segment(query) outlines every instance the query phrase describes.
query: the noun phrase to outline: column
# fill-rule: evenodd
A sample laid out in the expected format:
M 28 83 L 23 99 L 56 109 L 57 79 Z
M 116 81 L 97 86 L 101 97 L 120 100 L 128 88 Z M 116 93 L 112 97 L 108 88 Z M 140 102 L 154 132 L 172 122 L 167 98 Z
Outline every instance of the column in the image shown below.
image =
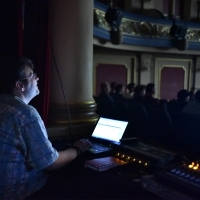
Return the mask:
M 53 50 L 52 57 L 51 79 L 50 102 L 48 126 L 48 132 L 51 137 L 70 136 L 74 137 L 86 134 L 90 134 L 98 117 L 95 112 L 96 108 L 96 105 L 93 99 L 93 66 L 92 68 L 93 60 L 93 6 L 94 8 L 93 0 L 81 1 L 83 0 L 52 0 L 50 4 L 50 17 L 52 49 Z M 70 110 L 68 114 L 67 106 Z M 58 71 L 60 75 L 59 79 Z M 65 102 L 65 96 L 67 104 Z M 61 78 L 62 84 L 60 81 Z
M 124 2 L 124 11 L 129 12 L 131 13 L 133 10 L 132 0 L 127 0 L 125 1 Z
M 175 16 L 175 1 L 177 0 L 170 0 L 169 3 L 169 18 L 174 18 Z

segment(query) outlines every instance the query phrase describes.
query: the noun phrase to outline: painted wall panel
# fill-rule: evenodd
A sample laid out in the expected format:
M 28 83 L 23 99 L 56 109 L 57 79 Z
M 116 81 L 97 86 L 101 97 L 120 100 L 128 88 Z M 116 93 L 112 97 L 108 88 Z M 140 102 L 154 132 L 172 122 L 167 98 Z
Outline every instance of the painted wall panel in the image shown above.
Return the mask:
M 106 64 L 100 64 L 97 66 L 96 73 L 96 95 L 98 95 L 100 91 L 100 85 L 102 82 L 106 82 L 110 83 L 114 81 L 115 82 L 118 84 L 123 84 L 125 87 L 127 83 L 127 67 L 126 69 L 125 65 L 112 64 L 108 64 L 104 63 Z
M 180 67 L 168 67 L 166 66 L 161 69 L 160 94 L 161 99 L 166 99 L 168 100 L 173 99 L 177 99 L 177 93 L 182 89 L 184 89 L 184 85 L 185 73 L 184 69 Z

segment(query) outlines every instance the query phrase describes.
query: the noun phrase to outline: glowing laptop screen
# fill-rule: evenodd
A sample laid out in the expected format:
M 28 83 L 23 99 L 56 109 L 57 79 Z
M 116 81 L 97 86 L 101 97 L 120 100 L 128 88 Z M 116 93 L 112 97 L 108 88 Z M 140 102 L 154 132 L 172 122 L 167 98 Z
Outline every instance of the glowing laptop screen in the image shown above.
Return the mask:
M 123 135 L 128 124 L 128 122 L 127 121 L 123 121 L 111 119 L 105 118 L 100 117 L 93 132 L 92 137 L 98 138 L 102 139 L 107 140 L 118 142 L 119 142 Z

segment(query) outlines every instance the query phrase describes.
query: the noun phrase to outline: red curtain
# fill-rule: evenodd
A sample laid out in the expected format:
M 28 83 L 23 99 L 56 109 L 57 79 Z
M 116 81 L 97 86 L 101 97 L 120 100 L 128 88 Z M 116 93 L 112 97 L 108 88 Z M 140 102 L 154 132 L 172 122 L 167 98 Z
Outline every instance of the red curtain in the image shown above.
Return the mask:
M 24 17 L 23 19 L 24 7 L 24 0 L 18 0 L 17 4 L 18 16 L 17 21 L 18 19 L 18 53 L 20 57 L 23 55 L 23 21 Z
M 19 27 L 21 23 L 20 19 L 21 15 L 20 8 L 20 0 L 14 0 L 10 1 L 6 0 L 0 0 L 0 93 L 4 92 L 6 88 L 5 81 L 5 77 L 2 72 L 6 71 L 5 70 L 6 65 L 13 63 L 13 61 L 15 61 L 19 58 L 20 52 L 20 45 L 19 38 L 21 38 L 21 34 L 19 32 L 20 28 Z
M 0 0 L 0 63 L 0 69 L 4 67 L 3 63 L 8 62 L 12 59 L 16 60 L 21 56 L 27 57 L 33 60 L 35 67 L 35 71 L 38 75 L 40 79 L 39 81 L 40 95 L 35 98 L 30 102 L 39 112 L 44 121 L 46 125 L 47 121 L 49 102 L 49 86 L 50 64 L 50 41 L 49 32 L 48 9 L 48 5 L 49 1 L 45 0 Z M 3 86 L 1 83 L 0 88 L 0 94 L 3 90 Z M 3 77 L 2 80 L 3 83 Z
M 19 0 L 11 0 L 13 1 L 7 0 L 0 0 L 0 63 L 5 61 L 5 62 L 10 60 L 11 59 L 17 59 L 19 56 L 19 22 L 20 13 L 19 8 Z M 3 66 L 1 65 L 0 65 L 1 68 Z
M 49 87 L 50 79 L 49 81 L 50 73 L 50 38 L 49 31 L 48 8 L 48 2 L 50 1 L 44 0 L 25 0 L 24 17 L 24 35 L 23 39 L 24 45 L 23 52 L 23 56 L 30 58 L 33 62 L 35 67 L 34 70 L 37 74 L 39 78 L 39 84 L 38 84 L 40 91 L 40 95 L 34 98 L 30 103 L 32 105 L 37 109 L 43 119 L 45 124 L 47 123 L 48 110 L 49 106 Z

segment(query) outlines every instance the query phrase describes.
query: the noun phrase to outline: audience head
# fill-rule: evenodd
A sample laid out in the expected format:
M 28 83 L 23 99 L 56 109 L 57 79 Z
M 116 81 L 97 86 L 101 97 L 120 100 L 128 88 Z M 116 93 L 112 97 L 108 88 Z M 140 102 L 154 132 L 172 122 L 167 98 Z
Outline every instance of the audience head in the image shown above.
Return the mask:
M 110 91 L 110 86 L 108 82 L 103 82 L 103 84 L 102 82 L 100 86 L 101 92 L 102 93 L 106 93 L 107 95 Z
M 177 94 L 178 101 L 182 101 L 187 102 L 189 101 L 189 94 L 188 90 L 184 89 L 180 90 Z
M 191 88 L 189 92 L 191 98 L 193 98 L 195 94 L 196 90 L 195 87 L 191 87 Z
M 115 93 L 113 92 L 115 92 L 115 88 L 117 84 L 115 83 L 117 82 L 111 82 L 110 85 L 111 92 Z
M 195 94 L 196 90 L 195 87 L 191 87 L 190 91 L 189 92 L 189 101 L 191 101 L 195 100 Z
M 116 93 L 120 94 L 124 92 L 124 86 L 121 84 L 117 84 L 115 88 L 116 92 Z
M 150 95 L 154 95 L 155 93 L 155 84 L 154 83 L 151 83 L 147 84 L 147 85 L 145 89 L 145 94 Z
M 196 101 L 200 101 L 200 90 L 197 90 L 195 94 L 195 99 Z
M 195 87 L 191 87 L 190 92 L 191 92 L 195 93 L 195 89 L 196 91 Z
M 135 83 L 129 83 L 127 86 L 127 88 L 130 94 L 131 93 L 134 91 Z
M 136 95 L 140 95 L 144 96 L 145 92 L 145 85 L 137 85 L 134 89 L 134 94 Z

